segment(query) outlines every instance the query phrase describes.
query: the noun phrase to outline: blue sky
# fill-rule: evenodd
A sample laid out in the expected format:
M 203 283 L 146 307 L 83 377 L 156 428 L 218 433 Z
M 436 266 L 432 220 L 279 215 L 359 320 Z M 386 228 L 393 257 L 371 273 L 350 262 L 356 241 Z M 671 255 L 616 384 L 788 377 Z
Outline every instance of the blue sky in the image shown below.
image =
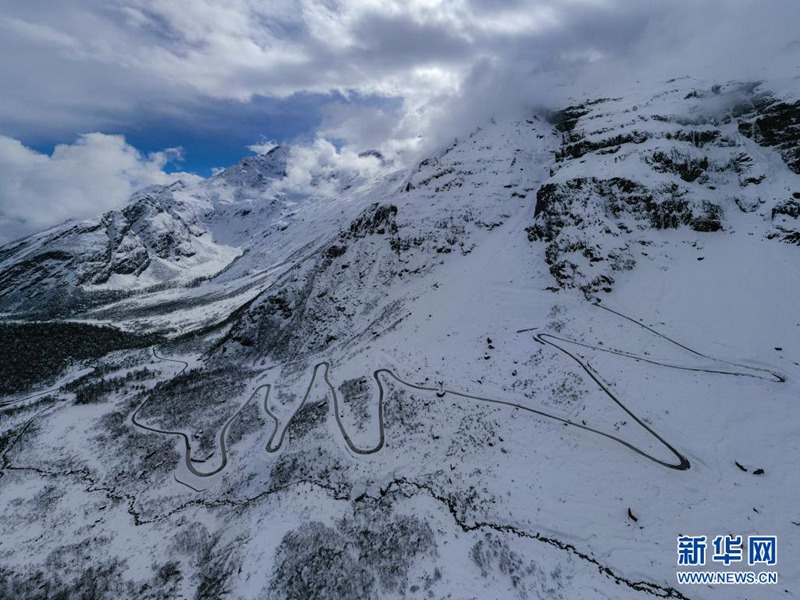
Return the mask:
M 557 108 L 580 97 L 624 89 L 628 82 L 691 75 L 715 80 L 760 78 L 776 56 L 797 58 L 800 3 L 788 0 L 744 0 L 456 0 L 72 0 L 27 0 L 0 3 L 0 244 L 71 218 L 83 218 L 124 205 L 131 192 L 143 185 L 168 182 L 176 177 L 208 176 L 214 168 L 230 166 L 261 142 L 285 142 L 330 153 L 330 140 L 338 152 L 376 149 L 403 165 L 498 114 Z
M 379 107 L 390 112 L 400 107 L 395 100 L 379 97 L 364 98 L 356 94 L 346 97 L 336 91 L 328 94 L 314 94 L 298 93 L 286 98 L 255 97 L 246 102 L 235 100 L 209 100 L 193 108 L 191 112 L 166 116 L 155 111 L 151 112 L 143 111 L 133 118 L 114 127 L 113 133 L 122 134 L 130 144 L 145 154 L 173 147 L 182 147 L 181 159 L 169 162 L 164 168 L 165 172 L 188 171 L 207 178 L 215 169 L 227 167 L 254 151 L 249 147 L 264 142 L 298 144 L 310 141 L 325 119 L 328 110 L 334 107 L 357 111 Z M 15 137 L 28 147 L 42 153 L 51 154 L 55 146 L 75 138 L 85 131 L 78 129 L 65 131 L 60 129 L 54 132 L 42 131 L 22 131 Z M 334 136 L 329 136 L 336 145 L 342 142 Z
M 266 140 L 278 143 L 300 141 L 310 136 L 319 126 L 323 117 L 322 108 L 334 100 L 332 96 L 298 94 L 285 99 L 255 98 L 248 102 L 229 100 L 210 101 L 196 108 L 189 114 L 172 117 L 144 113 L 114 128 L 114 133 L 123 134 L 130 144 L 145 154 L 172 147 L 183 148 L 182 160 L 170 162 L 165 168 L 166 172 L 189 171 L 205 177 L 210 175 L 213 169 L 229 166 L 250 153 L 249 146 Z M 74 130 L 49 136 L 37 134 L 26 144 L 35 150 L 51 154 L 55 145 L 77 137 L 83 131 Z M 24 133 L 18 138 L 25 144 L 28 140 Z

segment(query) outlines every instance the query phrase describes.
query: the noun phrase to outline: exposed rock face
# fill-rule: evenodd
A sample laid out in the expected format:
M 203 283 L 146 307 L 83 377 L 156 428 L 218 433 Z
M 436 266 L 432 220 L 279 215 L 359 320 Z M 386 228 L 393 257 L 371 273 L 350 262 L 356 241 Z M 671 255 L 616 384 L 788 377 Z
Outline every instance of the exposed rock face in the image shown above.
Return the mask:
M 744 135 L 751 138 L 760 145 L 778 150 L 788 166 L 796 173 L 800 173 L 800 102 L 791 102 L 771 101 L 772 97 L 768 96 L 760 101 L 757 110 L 742 116 L 739 121 L 739 131 Z
M 684 228 L 705 234 L 725 229 L 726 211 L 737 210 L 773 220 L 774 228 L 767 236 L 797 244 L 796 212 L 789 201 L 778 195 L 776 182 L 769 180 L 769 174 L 783 168 L 797 173 L 800 166 L 800 104 L 775 101 L 772 95 L 753 84 L 733 84 L 692 91 L 668 91 L 634 105 L 622 99 L 602 99 L 573 106 L 552 115 L 551 121 L 562 134 L 562 147 L 556 152 L 550 180 L 538 190 L 534 224 L 528 229 L 530 239 L 547 241 L 546 260 L 559 286 L 580 288 L 587 296 L 611 289 L 618 272 L 633 268 L 637 260 L 632 248 L 650 244 L 646 231 Z M 777 151 L 777 168 L 759 146 Z
M 777 205 L 772 209 L 771 216 L 775 231 L 769 234 L 770 237 L 779 239 L 782 241 L 793 244 L 800 245 L 800 203 L 798 199 L 792 198 Z M 800 196 L 800 194 L 795 194 L 796 196 Z
M 264 189 L 269 183 L 286 176 L 286 172 L 289 153 L 289 146 L 276 146 L 267 153 L 245 158 L 235 165 L 218 173 L 213 179 L 228 185 L 234 189 L 236 199 L 240 199 Z
M 187 203 L 175 197 L 183 191 L 184 185 L 179 182 L 173 185 L 152 187 L 135 194 L 128 205 L 117 211 L 111 211 L 96 219 L 74 225 L 66 225 L 31 237 L 10 248 L 0 264 L 0 303 L 6 310 L 23 306 L 28 298 L 35 297 L 39 308 L 45 312 L 70 310 L 70 300 L 80 304 L 86 286 L 107 286 L 115 276 L 122 276 L 117 285 L 112 285 L 101 298 L 136 287 L 169 283 L 174 281 L 185 283 L 194 276 L 218 270 L 239 253 L 234 250 L 215 245 L 204 218 L 213 210 L 209 203 Z

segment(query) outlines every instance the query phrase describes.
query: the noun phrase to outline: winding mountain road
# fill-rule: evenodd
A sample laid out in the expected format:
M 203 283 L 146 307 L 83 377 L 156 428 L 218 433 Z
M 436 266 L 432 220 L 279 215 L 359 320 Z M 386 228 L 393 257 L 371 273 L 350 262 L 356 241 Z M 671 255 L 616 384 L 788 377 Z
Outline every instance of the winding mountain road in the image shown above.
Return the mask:
M 617 436 L 589 426 L 534 408 L 510 401 L 485 397 L 448 389 L 419 385 L 405 380 L 388 368 L 381 368 L 374 371 L 373 376 L 379 387 L 378 410 L 379 442 L 371 448 L 361 448 L 355 445 L 345 427 L 340 415 L 338 396 L 329 378 L 330 363 L 324 361 L 317 364 L 314 368 L 311 381 L 301 402 L 284 427 L 276 445 L 275 438 L 279 430 L 279 419 L 267 408 L 268 394 L 265 400 L 265 409 L 275 423 L 275 427 L 266 447 L 267 452 L 274 453 L 279 451 L 284 441 L 287 430 L 309 397 L 319 371 L 323 369 L 323 378 L 333 397 L 334 414 L 338 427 L 347 446 L 356 455 L 368 455 L 378 453 L 385 446 L 385 432 L 384 403 L 386 392 L 380 376 L 385 375 L 405 387 L 420 391 L 448 395 L 469 400 L 508 407 L 546 418 L 587 431 L 594 433 L 621 444 L 645 458 L 670 469 L 685 470 L 691 467 L 688 459 L 679 452 L 631 411 L 606 387 L 589 366 L 567 351 L 555 346 L 578 362 L 605 393 L 633 419 L 660 442 L 679 460 L 675 463 L 667 462 L 652 455 Z
M 186 433 L 159 429 L 144 424 L 136 418 L 146 404 L 147 398 L 130 417 L 134 425 L 151 432 L 182 437 L 185 446 L 184 461 L 189 472 L 198 477 L 210 477 L 222 471 L 227 465 L 226 440 L 228 429 L 244 408 L 260 393 L 264 391 L 263 410 L 273 422 L 273 428 L 265 448 L 267 453 L 276 453 L 281 449 L 290 426 L 308 400 L 320 374 L 332 397 L 335 420 L 347 448 L 355 455 L 364 456 L 380 452 L 386 443 L 384 402 L 386 397 L 385 378 L 390 378 L 400 385 L 410 389 L 435 394 L 440 397 L 446 395 L 467 400 L 507 407 L 522 411 L 602 436 L 661 466 L 676 470 L 688 470 L 691 465 L 686 457 L 625 405 L 581 355 L 564 346 L 569 344 L 673 369 L 724 375 L 753 377 L 779 383 L 787 381 L 785 376 L 772 370 L 748 366 L 711 357 L 682 344 L 620 312 L 595 303 L 600 308 L 623 318 L 676 346 L 694 355 L 711 361 L 736 367 L 742 370 L 703 368 L 662 361 L 624 351 L 573 340 L 533 328 L 517 330 L 517 334 L 531 332 L 536 342 L 553 348 L 573 360 L 600 389 L 634 421 L 661 444 L 675 457 L 676 461 L 667 461 L 655 456 L 620 437 L 585 424 L 512 401 L 486 397 L 444 388 L 421 385 L 405 380 L 389 368 L 377 368 L 372 375 L 378 387 L 378 440 L 376 444 L 366 448 L 356 445 L 342 420 L 338 393 L 330 378 L 331 364 L 327 361 L 321 361 L 314 366 L 308 386 L 301 401 L 284 425 L 269 407 L 269 398 L 273 385 L 268 383 L 260 385 L 251 396 L 225 423 L 219 432 L 218 441 L 222 459 L 217 468 L 208 472 L 199 471 L 192 463 L 190 441 Z M 184 364 L 178 376 L 188 368 L 188 362 L 160 357 L 153 348 L 154 358 Z M 179 480 L 175 479 L 196 491 L 201 491 Z
M 192 475 L 203 478 L 211 477 L 221 472 L 227 465 L 228 460 L 226 440 L 229 427 L 251 401 L 265 386 L 263 385 L 254 391 L 250 397 L 223 425 L 218 436 L 218 440 L 221 456 L 221 462 L 216 468 L 210 471 L 201 471 L 194 467 L 194 462 L 191 457 L 191 450 L 190 439 L 184 432 L 178 431 L 165 430 L 150 426 L 137 419 L 139 413 L 143 410 L 150 398 L 149 395 L 131 416 L 131 423 L 143 430 L 164 435 L 178 436 L 184 441 L 184 462 L 187 469 Z M 158 355 L 153 347 L 152 352 L 154 357 L 163 361 L 178 363 L 184 365 L 176 376 L 182 375 L 188 367 L 187 361 L 166 358 Z M 176 481 L 197 491 L 197 489 L 176 478 Z
M 787 381 L 787 377 L 780 373 L 767 369 L 749 366 L 720 359 L 701 353 L 673 339 L 627 315 L 597 303 L 592 303 L 596 307 L 618 316 L 636 325 L 682 349 L 701 358 L 753 371 L 757 371 L 769 375 L 769 378 L 758 374 L 696 368 L 681 367 L 669 364 L 656 362 L 643 357 L 639 357 L 620 351 L 613 351 L 619 354 L 626 354 L 631 357 L 647 362 L 673 368 L 698 371 L 709 373 L 760 378 L 769 381 L 783 383 Z M 610 351 L 602 348 L 592 347 L 599 350 Z
M 60 387 L 56 387 L 35 393 L 21 398 L 10 400 L 0 401 L 0 409 L 19 404 L 31 399 L 42 396 L 59 391 Z

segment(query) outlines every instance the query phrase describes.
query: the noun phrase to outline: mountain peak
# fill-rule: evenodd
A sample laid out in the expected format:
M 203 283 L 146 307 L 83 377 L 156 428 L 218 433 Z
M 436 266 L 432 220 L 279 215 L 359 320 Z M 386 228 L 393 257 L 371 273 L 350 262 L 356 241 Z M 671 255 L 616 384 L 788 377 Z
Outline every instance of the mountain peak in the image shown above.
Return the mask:
M 286 169 L 290 150 L 290 146 L 277 146 L 265 153 L 246 157 L 234 165 L 218 173 L 213 179 L 223 181 L 233 186 L 250 188 L 263 186 L 267 181 L 286 177 Z

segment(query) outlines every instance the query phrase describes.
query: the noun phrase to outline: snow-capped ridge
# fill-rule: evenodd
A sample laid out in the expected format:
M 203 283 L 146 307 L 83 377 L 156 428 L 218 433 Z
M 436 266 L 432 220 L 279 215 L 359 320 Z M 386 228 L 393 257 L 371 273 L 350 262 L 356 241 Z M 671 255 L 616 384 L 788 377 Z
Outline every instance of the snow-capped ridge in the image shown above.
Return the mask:
M 262 187 L 271 181 L 285 177 L 291 150 L 289 146 L 280 145 L 270 149 L 267 153 L 245 157 L 233 166 L 229 167 L 214 175 L 213 180 L 220 180 L 234 187 L 241 188 L 253 188 Z

